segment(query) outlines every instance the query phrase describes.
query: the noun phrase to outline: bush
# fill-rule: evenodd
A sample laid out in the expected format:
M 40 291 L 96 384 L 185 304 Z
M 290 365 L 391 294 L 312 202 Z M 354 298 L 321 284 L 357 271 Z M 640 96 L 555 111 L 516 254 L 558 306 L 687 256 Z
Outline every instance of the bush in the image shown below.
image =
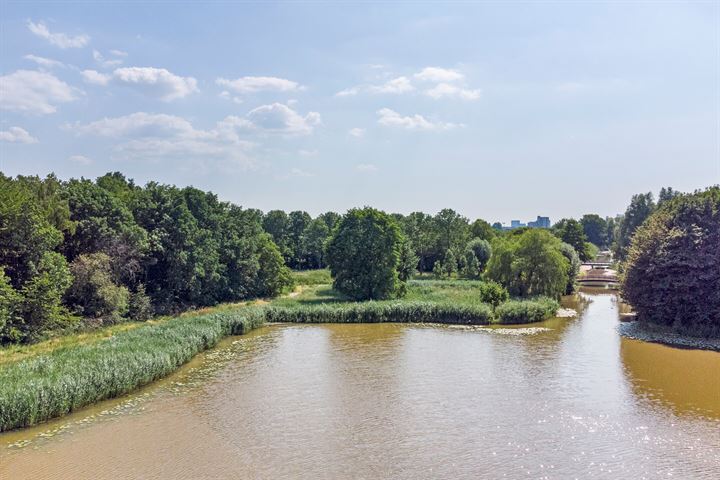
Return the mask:
M 502 303 L 507 301 L 509 297 L 508 291 L 501 285 L 492 281 L 487 281 L 489 282 L 482 283 L 479 288 L 479 297 L 481 302 L 492 305 L 493 309 L 494 309 Z
M 135 321 L 145 321 L 153 317 L 154 311 L 150 298 L 145 292 L 145 288 L 143 284 L 139 284 L 135 291 L 130 294 L 129 303 L 129 309 L 128 314 L 129 318 Z
M 542 298 L 535 300 L 513 301 L 509 301 L 497 307 L 495 313 L 497 323 L 506 324 L 519 324 L 539 322 L 553 317 L 559 307 L 559 303 L 554 300 L 546 298 Z
M 575 290 L 577 277 L 580 271 L 581 264 L 581 260 L 573 246 L 563 242 L 560 246 L 560 250 L 567 260 L 569 265 L 567 273 L 567 281 L 564 293 L 567 295 L 572 294 Z
M 622 287 L 622 295 L 634 308 L 640 321 L 670 326 L 678 332 L 704 336 L 720 336 L 720 187 L 714 187 L 698 193 L 680 196 L 663 203 L 635 232 L 629 248 Z
M 3 338 L 6 326 L 14 322 L 14 312 L 20 297 L 10 284 L 10 279 L 4 274 L 4 268 L 0 267 L 0 340 Z

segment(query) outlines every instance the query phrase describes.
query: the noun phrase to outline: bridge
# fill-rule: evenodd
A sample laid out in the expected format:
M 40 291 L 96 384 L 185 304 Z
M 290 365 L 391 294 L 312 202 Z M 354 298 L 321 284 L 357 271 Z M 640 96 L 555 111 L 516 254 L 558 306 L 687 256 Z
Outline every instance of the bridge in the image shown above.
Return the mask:
M 609 269 L 610 265 L 609 263 L 599 262 L 590 262 L 582 264 L 581 273 L 577 280 L 580 285 L 587 286 L 599 286 L 604 285 L 611 286 L 615 286 L 619 285 L 619 279 L 616 271 Z

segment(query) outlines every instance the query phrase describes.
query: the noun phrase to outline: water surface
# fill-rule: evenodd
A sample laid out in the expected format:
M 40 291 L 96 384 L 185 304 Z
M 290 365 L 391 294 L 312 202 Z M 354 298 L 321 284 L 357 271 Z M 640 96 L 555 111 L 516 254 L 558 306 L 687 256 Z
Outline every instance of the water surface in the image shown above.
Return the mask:
M 585 294 L 585 307 L 579 319 L 555 319 L 526 329 L 482 329 L 400 324 L 338 325 L 272 325 L 222 343 L 218 348 L 200 355 L 176 374 L 129 397 L 109 401 L 39 427 L 0 435 L 0 479 L 54 479 L 339 478 L 655 478 L 672 476 L 684 479 L 720 478 L 720 353 L 684 350 L 622 338 L 617 333 L 618 309 L 615 295 Z

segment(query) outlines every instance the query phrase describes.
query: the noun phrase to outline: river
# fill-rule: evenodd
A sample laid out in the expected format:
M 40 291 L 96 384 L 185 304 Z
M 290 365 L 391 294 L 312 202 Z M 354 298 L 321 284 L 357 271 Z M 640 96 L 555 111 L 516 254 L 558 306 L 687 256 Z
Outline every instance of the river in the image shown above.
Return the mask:
M 330 325 L 269 325 L 242 337 L 229 338 L 216 348 L 202 354 L 172 376 L 121 399 L 111 400 L 35 428 L 0 434 L 0 479 L 255 479 L 298 478 L 323 479 L 525 478 L 690 479 L 720 479 L 720 353 L 679 349 L 623 338 L 617 334 L 618 304 L 613 294 L 583 293 L 581 315 L 575 319 L 555 319 L 527 328 L 473 328 L 402 324 Z

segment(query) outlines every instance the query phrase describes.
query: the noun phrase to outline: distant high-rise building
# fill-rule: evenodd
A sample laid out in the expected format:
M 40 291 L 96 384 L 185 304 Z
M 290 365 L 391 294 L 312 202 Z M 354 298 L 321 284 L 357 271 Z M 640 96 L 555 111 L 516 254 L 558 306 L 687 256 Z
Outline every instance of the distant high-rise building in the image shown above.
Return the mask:
M 539 228 L 550 228 L 551 225 L 549 217 L 537 216 L 537 217 L 536 221 L 532 221 L 528 222 L 528 226 L 530 227 Z
M 511 220 L 511 224 L 510 228 L 512 229 L 527 226 L 523 223 L 522 223 L 518 220 Z

